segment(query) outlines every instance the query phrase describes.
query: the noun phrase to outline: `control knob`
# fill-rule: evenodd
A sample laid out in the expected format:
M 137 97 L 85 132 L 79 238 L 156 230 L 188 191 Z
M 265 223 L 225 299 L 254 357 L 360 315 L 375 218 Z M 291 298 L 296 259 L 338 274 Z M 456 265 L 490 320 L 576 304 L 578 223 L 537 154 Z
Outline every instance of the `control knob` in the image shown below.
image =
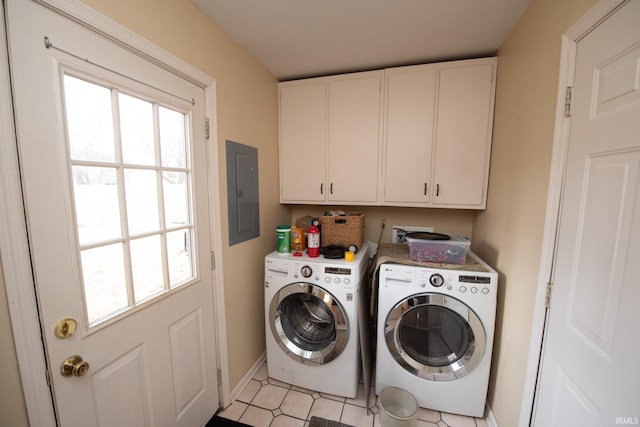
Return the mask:
M 429 279 L 430 284 L 435 287 L 439 287 L 443 285 L 444 283 L 444 279 L 442 275 L 438 274 L 432 274 Z
M 301 273 L 303 277 L 308 278 L 313 274 L 312 268 L 309 266 L 303 266 L 301 269 Z

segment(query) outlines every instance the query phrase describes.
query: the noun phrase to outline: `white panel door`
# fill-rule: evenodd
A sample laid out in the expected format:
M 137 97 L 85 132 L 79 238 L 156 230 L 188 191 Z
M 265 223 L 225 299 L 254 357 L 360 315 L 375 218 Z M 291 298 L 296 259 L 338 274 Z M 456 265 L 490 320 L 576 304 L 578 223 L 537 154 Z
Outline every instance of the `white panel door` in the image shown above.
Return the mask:
M 640 351 L 640 309 L 640 294 L 640 181 L 640 2 L 632 0 L 578 42 L 570 137 L 559 229 L 553 293 L 546 335 L 534 421 L 536 426 L 603 426 L 640 423 L 640 392 L 638 386 L 640 367 L 637 356 Z
M 208 194 L 204 128 L 204 90 L 112 43 L 107 39 L 33 1 L 7 1 L 11 67 L 20 158 L 32 261 L 52 388 L 59 425 L 67 427 L 120 426 L 202 426 L 218 407 L 212 276 L 210 269 Z M 74 360 L 63 370 L 63 361 L 77 354 L 87 365 Z

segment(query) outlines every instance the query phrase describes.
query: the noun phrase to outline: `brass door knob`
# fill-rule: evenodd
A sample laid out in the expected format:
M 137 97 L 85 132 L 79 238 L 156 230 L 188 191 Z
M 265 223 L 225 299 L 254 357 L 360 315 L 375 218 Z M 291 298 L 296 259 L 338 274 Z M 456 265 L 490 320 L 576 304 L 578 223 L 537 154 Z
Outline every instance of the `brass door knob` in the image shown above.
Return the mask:
M 61 367 L 61 375 L 66 377 L 73 376 L 79 377 L 85 375 L 88 371 L 90 366 L 88 362 L 84 361 L 81 356 L 75 355 L 66 359 L 63 363 Z

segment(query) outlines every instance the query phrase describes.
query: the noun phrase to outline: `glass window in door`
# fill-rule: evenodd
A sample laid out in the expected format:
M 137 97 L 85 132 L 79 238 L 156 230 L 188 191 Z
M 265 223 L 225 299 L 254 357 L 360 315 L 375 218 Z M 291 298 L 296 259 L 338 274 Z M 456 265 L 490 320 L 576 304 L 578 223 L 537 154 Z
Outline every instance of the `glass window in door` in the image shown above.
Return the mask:
M 191 182 L 189 112 L 176 107 L 76 73 L 64 73 L 63 87 L 68 149 L 80 265 L 88 323 L 93 326 L 147 303 L 172 290 L 188 284 L 196 278 L 192 186 Z

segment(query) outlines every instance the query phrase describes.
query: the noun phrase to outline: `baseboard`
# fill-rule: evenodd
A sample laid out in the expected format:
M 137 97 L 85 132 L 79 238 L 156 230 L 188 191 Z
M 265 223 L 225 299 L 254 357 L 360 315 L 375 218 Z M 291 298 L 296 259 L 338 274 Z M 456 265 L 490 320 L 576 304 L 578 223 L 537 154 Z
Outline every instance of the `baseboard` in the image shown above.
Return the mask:
M 488 426 L 491 427 L 499 427 L 491 408 L 487 402 L 485 416 L 485 422 L 486 420 Z
M 237 397 L 244 389 L 265 362 L 266 360 L 266 352 L 260 356 L 245 375 L 231 392 L 231 402 L 235 401 Z

